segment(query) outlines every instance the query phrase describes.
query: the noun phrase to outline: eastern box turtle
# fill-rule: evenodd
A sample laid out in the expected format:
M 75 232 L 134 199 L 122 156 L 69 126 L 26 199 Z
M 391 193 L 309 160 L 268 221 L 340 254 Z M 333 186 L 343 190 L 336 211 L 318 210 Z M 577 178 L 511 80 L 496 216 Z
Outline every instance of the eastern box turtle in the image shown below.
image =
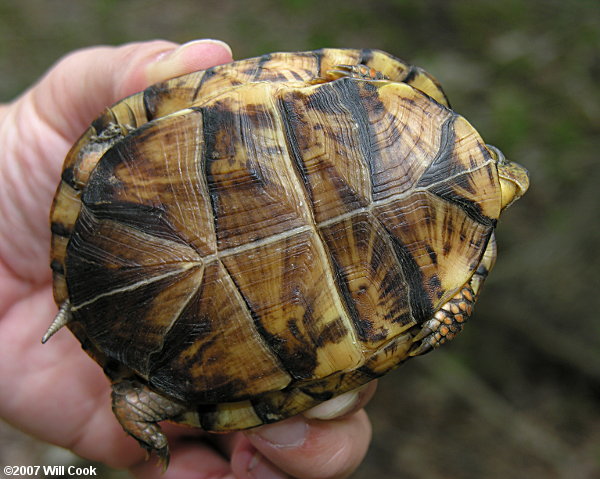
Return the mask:
M 376 50 L 324 49 L 298 53 L 275 53 L 215 67 L 156 84 L 115 104 L 96 119 L 67 155 L 51 214 L 54 295 L 60 310 L 43 341 L 67 324 L 91 357 L 101 365 L 113 384 L 113 411 L 125 430 L 146 448 L 168 459 L 168 444 L 157 423 L 166 419 L 215 431 L 239 430 L 284 419 L 380 376 L 411 357 L 426 352 L 453 337 L 469 317 L 482 283 L 496 260 L 494 228 L 501 211 L 527 191 L 528 175 L 522 167 L 506 161 L 498 149 L 485 144 L 470 124 L 452 110 L 438 82 L 425 71 Z

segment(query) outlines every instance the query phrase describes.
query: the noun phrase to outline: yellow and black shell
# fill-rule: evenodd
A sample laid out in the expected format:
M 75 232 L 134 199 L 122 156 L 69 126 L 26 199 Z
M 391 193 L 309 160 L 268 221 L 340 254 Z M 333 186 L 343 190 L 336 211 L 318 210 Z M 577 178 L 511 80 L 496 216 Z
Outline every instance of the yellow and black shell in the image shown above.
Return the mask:
M 493 231 L 502 208 L 525 192 L 526 173 L 484 143 L 474 128 L 450 108 L 439 83 L 423 70 L 376 50 L 325 49 L 311 52 L 272 54 L 215 67 L 157 84 L 108 108 L 83 135 L 67 156 L 51 214 L 54 296 L 61 309 L 47 337 L 67 322 L 92 357 L 102 365 L 114 384 L 113 407 L 123 426 L 147 448 L 159 450 L 163 447 L 132 428 L 125 391 L 134 390 L 165 400 L 164 414 L 147 422 L 169 419 L 215 431 L 237 430 L 282 419 L 378 377 L 407 359 L 442 343 L 460 329 L 495 258 Z M 500 170 L 506 166 L 522 176 L 511 194 L 506 175 Z

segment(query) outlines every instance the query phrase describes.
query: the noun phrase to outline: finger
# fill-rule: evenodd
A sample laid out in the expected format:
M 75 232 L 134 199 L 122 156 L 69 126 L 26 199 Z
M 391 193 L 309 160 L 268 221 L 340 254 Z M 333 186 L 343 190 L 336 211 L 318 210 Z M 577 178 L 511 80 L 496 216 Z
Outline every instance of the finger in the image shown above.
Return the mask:
M 361 387 L 343 394 L 320 404 L 304 412 L 303 415 L 309 419 L 314 419 L 329 420 L 346 416 L 352 414 L 365 406 L 370 401 L 376 390 L 378 381 L 374 380 Z
M 230 62 L 232 59 L 232 53 L 230 47 L 225 43 L 221 41 L 212 39 L 201 39 L 192 41 L 184 44 L 172 51 L 160 54 L 157 61 L 151 62 L 147 67 L 145 73 L 145 78 L 142 77 L 143 87 L 155 83 L 171 78 L 195 71 L 208 68 L 212 66 Z M 132 91 L 140 90 L 133 85 Z
M 309 419 L 330 420 L 336 418 L 338 419 L 353 414 L 364 407 L 370 400 L 376 391 L 377 381 L 374 380 L 364 386 L 326 401 L 311 409 L 301 414 Z M 244 434 L 239 433 L 227 434 L 219 434 L 203 433 L 206 439 L 227 457 L 231 457 L 235 450 L 239 448 L 239 443 L 244 440 Z
M 134 466 L 130 470 L 135 477 L 146 479 L 229 479 L 234 478 L 228 461 L 200 438 L 196 436 L 181 436 L 176 440 L 170 439 L 171 456 L 169 466 L 164 473 L 153 457 Z
M 65 57 L 30 91 L 38 113 L 43 116 L 48 125 L 68 140 L 74 140 L 105 107 L 124 97 L 142 89 L 155 82 L 193 71 L 232 61 L 231 51 L 227 45 L 215 40 L 203 40 L 191 42 L 180 46 L 171 42 L 159 40 L 149 42 L 133 43 L 118 47 L 94 47 L 77 51 Z
M 273 477 L 294 477 L 302 479 L 327 478 L 344 478 L 349 476 L 358 466 L 366 453 L 371 436 L 371 426 L 364 409 L 338 420 L 325 421 L 307 419 L 299 416 L 267 426 L 259 427 L 246 435 L 256 452 L 249 448 L 239 449 L 232 459 L 232 467 L 237 475 L 244 478 Z

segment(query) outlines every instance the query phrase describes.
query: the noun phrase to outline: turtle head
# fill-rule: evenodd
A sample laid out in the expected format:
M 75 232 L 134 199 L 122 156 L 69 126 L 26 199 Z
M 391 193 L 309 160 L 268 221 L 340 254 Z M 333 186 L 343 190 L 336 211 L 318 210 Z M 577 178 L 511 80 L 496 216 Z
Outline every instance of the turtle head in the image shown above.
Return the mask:
M 505 157 L 501 151 L 492 145 L 486 145 L 496 162 L 501 190 L 501 209 L 503 210 L 524 195 L 529 186 L 529 175 L 526 169 L 517 163 L 507 161 Z

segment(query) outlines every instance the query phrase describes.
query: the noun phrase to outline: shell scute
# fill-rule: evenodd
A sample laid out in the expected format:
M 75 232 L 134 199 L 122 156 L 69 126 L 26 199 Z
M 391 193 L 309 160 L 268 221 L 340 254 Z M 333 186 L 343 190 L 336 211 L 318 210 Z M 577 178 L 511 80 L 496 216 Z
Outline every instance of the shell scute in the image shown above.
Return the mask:
M 466 282 L 473 272 L 473 264 L 479 262 L 493 229 L 491 225 L 486 225 L 475 221 L 461 208 L 454 204 L 440 201 L 437 197 L 426 191 L 418 191 L 407 197 L 374 207 L 375 214 L 390 233 L 408 268 L 415 270 L 408 280 L 412 294 L 422 291 L 427 294 L 418 301 L 421 305 L 415 309 L 421 312 L 418 316 L 420 322 L 425 317 L 429 317 L 444 302 L 455 293 L 457 288 Z
M 346 299 L 357 334 L 366 349 L 375 349 L 389 338 L 395 336 L 415 324 L 407 299 L 407 283 L 388 236 L 380 222 L 369 213 L 363 212 L 320 228 L 327 245 L 329 253 L 333 259 L 342 288 L 347 295 Z
M 358 347 L 342 301 L 339 296 L 323 245 L 311 227 L 299 231 L 285 238 L 279 238 L 238 254 L 228 255 L 223 261 L 252 312 L 257 328 L 281 361 L 284 368 L 297 380 L 313 379 L 326 376 L 336 371 L 353 368 L 363 360 L 362 351 Z
M 206 264 L 202 280 L 187 286 L 193 293 L 164 338 L 164 344 L 160 352 L 155 353 L 148 378 L 150 384 L 166 391 L 174 397 L 198 404 L 208 404 L 220 402 L 224 396 L 234 401 L 261 394 L 267 391 L 283 389 L 290 381 L 290 377 L 258 331 L 250 311 L 228 271 L 218 260 Z
M 356 111 L 362 109 L 362 105 L 353 106 L 353 98 L 345 91 L 352 82 L 340 81 L 313 88 L 288 90 L 281 91 L 282 119 L 285 123 L 289 148 L 296 167 L 300 172 L 311 203 L 315 221 L 322 222 L 369 204 L 370 200 L 370 177 L 367 159 L 369 150 L 368 128 L 364 112 Z
M 279 125 L 278 111 L 272 98 L 270 85 L 258 84 L 249 89 L 247 97 L 240 97 L 234 92 L 221 98 L 213 104 L 201 108 L 205 126 L 203 135 L 206 140 L 203 153 L 208 190 L 214 212 L 218 249 L 232 248 L 273 235 L 282 233 L 308 224 L 312 221 L 304 203 L 304 194 L 297 183 L 296 174 L 290 166 L 284 134 Z M 253 222 L 247 221 L 250 214 Z

